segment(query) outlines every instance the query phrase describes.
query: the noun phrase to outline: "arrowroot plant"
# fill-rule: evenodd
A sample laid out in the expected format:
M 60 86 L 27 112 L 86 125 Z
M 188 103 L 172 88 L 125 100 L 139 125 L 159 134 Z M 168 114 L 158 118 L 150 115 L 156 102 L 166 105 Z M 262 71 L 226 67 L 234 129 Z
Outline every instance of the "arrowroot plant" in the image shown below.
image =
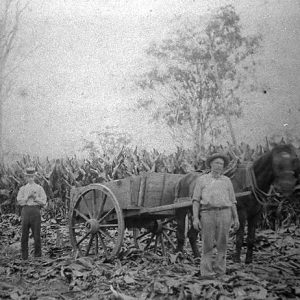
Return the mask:
M 120 179 L 130 176 L 135 176 L 150 172 L 163 172 L 181 174 L 205 169 L 205 157 L 214 152 L 221 151 L 227 153 L 231 161 L 236 161 L 245 162 L 254 160 L 272 147 L 269 142 L 264 146 L 258 145 L 252 149 L 247 143 L 242 143 L 236 147 L 229 144 L 225 145 L 209 145 L 205 150 L 205 154 L 201 156 L 191 150 L 177 148 L 176 152 L 169 154 L 155 150 L 150 151 L 134 149 L 123 146 L 119 152 L 111 155 L 98 153 L 94 155 L 90 155 L 86 158 L 80 159 L 75 156 L 61 159 L 47 159 L 42 160 L 38 157 L 33 157 L 29 155 L 25 155 L 20 159 L 10 165 L 0 165 L 0 208 L 2 213 L 19 213 L 19 208 L 16 204 L 16 198 L 18 190 L 25 182 L 25 178 L 23 172 L 26 167 L 31 166 L 35 167 L 37 173 L 36 180 L 44 189 L 47 195 L 48 203 L 44 211 L 44 218 L 50 218 L 61 219 L 66 217 L 72 204 L 71 201 L 71 193 L 72 187 L 76 187 L 85 186 L 92 183 L 104 183 L 108 181 Z M 271 206 L 263 215 L 261 225 L 263 227 L 274 227 L 274 223 L 276 218 L 280 221 L 276 226 L 298 222 L 299 208 L 296 201 L 297 197 L 294 197 L 289 200 L 277 206 Z M 281 213 L 281 218 L 278 218 L 278 208 Z

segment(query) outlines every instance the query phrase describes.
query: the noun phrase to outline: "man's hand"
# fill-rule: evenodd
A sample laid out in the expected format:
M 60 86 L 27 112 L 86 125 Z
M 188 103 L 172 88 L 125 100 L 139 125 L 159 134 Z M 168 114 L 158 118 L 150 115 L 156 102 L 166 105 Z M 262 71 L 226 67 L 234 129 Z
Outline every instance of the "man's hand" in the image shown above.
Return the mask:
M 235 232 L 239 229 L 240 225 L 238 218 L 234 218 L 233 223 L 233 228 Z
M 36 191 L 32 191 L 29 195 L 27 200 L 30 200 L 35 201 L 37 196 L 37 195 Z
M 193 226 L 195 230 L 200 231 L 201 230 L 201 226 L 199 218 L 193 218 Z
M 29 195 L 29 197 L 36 198 L 37 192 L 36 191 L 32 191 Z

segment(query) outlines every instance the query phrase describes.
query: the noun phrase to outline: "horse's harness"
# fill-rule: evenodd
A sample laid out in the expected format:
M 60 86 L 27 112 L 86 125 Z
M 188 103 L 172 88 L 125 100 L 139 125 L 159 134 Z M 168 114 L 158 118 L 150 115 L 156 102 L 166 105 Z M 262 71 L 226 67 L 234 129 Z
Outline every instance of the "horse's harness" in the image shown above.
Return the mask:
M 258 203 L 264 207 L 271 206 L 279 206 L 283 204 L 283 202 L 288 198 L 275 191 L 274 185 L 271 185 L 268 193 L 265 192 L 260 189 L 257 185 L 256 177 L 254 171 L 252 162 L 248 162 L 246 166 L 246 176 L 247 176 L 249 180 L 248 181 L 250 184 L 250 190 L 257 201 Z
M 249 184 L 249 195 L 253 194 L 258 203 L 264 207 L 270 206 L 281 207 L 287 198 L 276 191 L 273 185 L 271 185 L 268 193 L 265 192 L 258 187 L 257 184 L 256 178 L 253 167 L 253 162 L 249 161 L 251 162 L 247 162 L 246 168 L 246 180 Z M 238 162 L 240 161 L 236 157 L 227 169 L 223 174 L 231 178 L 234 176 L 236 171 L 238 167 Z M 176 197 L 175 202 L 190 200 L 190 197 L 182 197 L 177 199 Z M 205 170 L 201 172 L 201 176 L 202 175 L 209 173 L 209 170 Z

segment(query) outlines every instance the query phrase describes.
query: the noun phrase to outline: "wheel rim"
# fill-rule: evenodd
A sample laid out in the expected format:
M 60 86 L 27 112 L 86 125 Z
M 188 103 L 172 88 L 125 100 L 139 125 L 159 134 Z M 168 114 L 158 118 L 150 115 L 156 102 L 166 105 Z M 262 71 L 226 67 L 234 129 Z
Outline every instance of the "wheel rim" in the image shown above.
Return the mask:
M 135 246 L 140 249 L 144 251 L 149 251 L 159 255 L 166 256 L 170 251 L 173 252 L 176 248 L 175 244 L 176 236 L 176 229 L 173 224 L 174 218 L 175 217 L 169 218 L 162 220 L 156 220 L 149 223 L 146 228 L 133 228 L 133 234 Z
M 123 241 L 124 231 L 124 221 L 122 211 L 116 198 L 110 189 L 100 184 L 95 185 L 90 185 L 82 189 L 77 196 L 71 213 L 70 222 L 70 237 L 73 248 L 79 255 L 84 256 L 95 255 L 109 259 L 115 256 L 119 253 Z

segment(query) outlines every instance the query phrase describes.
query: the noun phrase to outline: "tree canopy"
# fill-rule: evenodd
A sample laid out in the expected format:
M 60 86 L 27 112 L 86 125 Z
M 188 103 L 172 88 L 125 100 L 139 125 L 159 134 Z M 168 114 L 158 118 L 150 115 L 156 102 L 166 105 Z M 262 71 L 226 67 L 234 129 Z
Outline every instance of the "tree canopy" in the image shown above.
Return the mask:
M 8 95 L 12 87 L 14 81 L 15 71 L 17 70 L 19 61 L 16 57 L 18 54 L 16 50 L 16 42 L 19 29 L 20 25 L 20 19 L 22 15 L 26 9 L 29 3 L 29 1 L 22 6 L 18 0 L 2 0 L 0 3 L 0 160 L 3 161 L 3 106 L 4 102 Z M 21 55 L 23 60 L 24 57 Z
M 152 118 L 166 123 L 169 127 L 175 141 L 179 139 L 186 142 L 191 142 L 197 152 L 202 150 L 208 138 L 212 141 L 224 130 L 226 124 L 234 144 L 236 144 L 236 140 L 231 119 L 241 117 L 242 111 L 241 100 L 237 92 L 245 85 L 255 66 L 254 55 L 260 47 L 261 35 L 247 36 L 243 35 L 240 19 L 233 6 L 228 5 L 221 8 L 205 22 L 199 16 L 197 20 L 188 20 L 182 19 L 177 20 L 177 28 L 169 32 L 168 36 L 159 42 L 153 42 L 146 51 L 151 66 L 148 71 L 139 76 L 136 82 L 138 87 L 151 93 L 150 99 L 146 97 L 139 100 L 138 109 L 148 109 L 155 103 L 155 108 L 152 112 Z

